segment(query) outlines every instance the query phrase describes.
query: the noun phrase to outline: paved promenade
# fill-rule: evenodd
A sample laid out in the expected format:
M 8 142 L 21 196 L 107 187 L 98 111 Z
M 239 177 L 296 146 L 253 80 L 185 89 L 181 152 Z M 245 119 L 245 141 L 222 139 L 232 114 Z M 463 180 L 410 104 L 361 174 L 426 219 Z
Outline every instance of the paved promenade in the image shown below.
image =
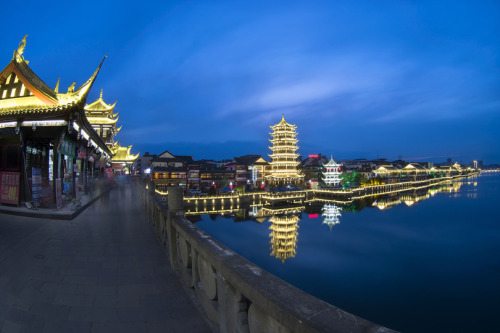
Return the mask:
M 33 218 L 0 214 L 0 333 L 19 332 L 93 332 L 138 332 L 213 332 L 170 268 L 166 257 L 151 228 L 143 219 L 143 212 L 130 187 L 110 191 L 72 221 Z

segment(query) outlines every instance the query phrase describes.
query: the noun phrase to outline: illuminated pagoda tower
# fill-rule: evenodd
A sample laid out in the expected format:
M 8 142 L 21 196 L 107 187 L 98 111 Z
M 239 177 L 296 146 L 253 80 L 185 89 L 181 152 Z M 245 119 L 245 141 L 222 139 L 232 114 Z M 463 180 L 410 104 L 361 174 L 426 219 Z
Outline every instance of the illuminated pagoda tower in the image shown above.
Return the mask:
M 340 176 L 342 172 L 342 164 L 339 164 L 334 161 L 332 157 L 331 158 L 328 163 L 323 165 L 325 169 L 323 173 L 323 181 L 324 181 L 326 185 L 331 185 L 335 186 L 340 184 L 341 181 Z
M 112 105 L 105 103 L 102 97 L 103 93 L 102 88 L 101 90 L 99 99 L 88 105 L 84 107 L 86 117 L 94 129 L 101 137 L 110 149 L 115 145 L 114 136 L 120 131 L 121 127 L 118 129 L 116 125 L 119 118 L 118 114 L 113 112 L 116 105 L 116 102 Z
M 271 255 L 279 259 L 284 263 L 285 260 L 291 257 L 295 257 L 296 251 L 298 231 L 297 233 L 299 217 L 293 214 L 293 215 L 276 216 L 271 217 L 269 221 L 273 224 L 268 229 L 272 230 L 270 234 L 271 240 Z
M 324 218 L 322 224 L 325 224 L 329 226 L 331 231 L 333 226 L 340 223 L 339 219 L 341 215 L 339 207 L 335 205 L 329 204 L 325 204 L 322 209 L 322 215 Z
M 298 172 L 297 167 L 300 163 L 298 160 L 299 155 L 295 152 L 299 149 L 297 145 L 298 140 L 297 137 L 296 126 L 286 122 L 283 115 L 281 120 L 278 124 L 269 127 L 274 131 L 271 134 L 273 138 L 269 140 L 274 146 L 269 147 L 273 153 L 269 155 L 272 160 L 270 163 L 271 167 L 270 174 L 266 177 L 271 185 L 284 185 L 288 183 L 298 184 L 302 184 L 304 177 Z

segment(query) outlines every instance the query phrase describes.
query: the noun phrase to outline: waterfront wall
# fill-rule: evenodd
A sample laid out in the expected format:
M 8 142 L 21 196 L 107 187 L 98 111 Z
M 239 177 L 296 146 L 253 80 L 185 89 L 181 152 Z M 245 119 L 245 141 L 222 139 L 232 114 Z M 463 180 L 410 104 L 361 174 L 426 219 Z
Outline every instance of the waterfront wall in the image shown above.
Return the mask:
M 284 333 L 290 332 L 395 332 L 389 329 L 365 320 L 318 299 L 294 287 L 243 258 L 202 231 L 184 217 L 182 188 L 170 188 L 167 202 L 154 195 L 154 189 L 147 191 L 140 187 L 141 198 L 149 220 L 155 230 L 161 244 L 167 248 L 170 264 L 184 284 L 190 288 L 201 304 L 208 317 L 218 325 L 220 332 L 247 332 L 251 333 L 274 332 Z

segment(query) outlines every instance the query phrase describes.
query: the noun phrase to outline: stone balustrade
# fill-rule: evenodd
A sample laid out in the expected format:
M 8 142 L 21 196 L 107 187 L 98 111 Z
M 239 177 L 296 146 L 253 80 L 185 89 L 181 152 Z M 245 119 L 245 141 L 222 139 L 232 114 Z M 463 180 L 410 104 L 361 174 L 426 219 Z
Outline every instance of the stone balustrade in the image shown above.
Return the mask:
M 389 329 L 365 320 L 318 299 L 287 283 L 243 258 L 202 231 L 184 217 L 182 189 L 173 187 L 168 190 L 169 195 L 166 203 L 155 196 L 154 192 L 139 188 L 147 215 L 154 228 L 161 243 L 167 248 L 171 266 L 177 272 L 179 277 L 195 294 L 207 315 L 219 328 L 220 332 L 248 332 L 252 333 L 273 332 L 395 332 Z

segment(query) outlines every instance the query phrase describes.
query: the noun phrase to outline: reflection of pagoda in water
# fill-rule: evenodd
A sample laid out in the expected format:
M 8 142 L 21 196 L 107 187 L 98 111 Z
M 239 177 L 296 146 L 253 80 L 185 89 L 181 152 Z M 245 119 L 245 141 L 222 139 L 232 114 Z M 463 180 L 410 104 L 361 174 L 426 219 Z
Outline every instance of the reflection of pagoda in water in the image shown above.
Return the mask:
M 284 263 L 285 260 L 291 257 L 295 257 L 296 251 L 298 231 L 297 233 L 299 217 L 296 215 L 291 215 L 277 216 L 275 215 L 268 220 L 272 223 L 269 229 L 272 230 L 270 234 L 271 240 L 271 255 L 279 259 Z
M 326 224 L 330 227 L 330 231 L 331 231 L 333 226 L 340 223 L 339 219 L 341 215 L 339 207 L 335 205 L 329 204 L 325 204 L 322 209 L 322 215 L 324 218 L 322 224 Z

